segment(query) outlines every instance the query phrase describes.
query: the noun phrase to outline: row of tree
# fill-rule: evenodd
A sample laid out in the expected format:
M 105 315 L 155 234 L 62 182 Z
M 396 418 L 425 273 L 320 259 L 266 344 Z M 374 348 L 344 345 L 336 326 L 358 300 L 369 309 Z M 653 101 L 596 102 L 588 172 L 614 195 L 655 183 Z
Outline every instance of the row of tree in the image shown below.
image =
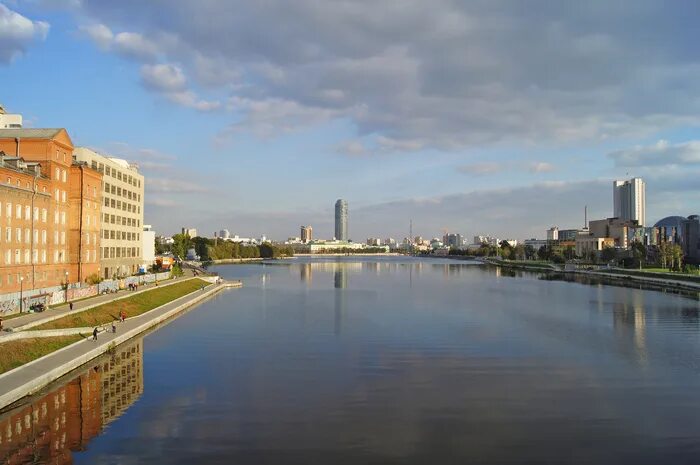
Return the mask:
M 662 243 L 650 251 L 642 243 L 633 242 L 631 248 L 632 252 L 631 257 L 620 258 L 617 249 L 613 247 L 604 247 L 600 254 L 592 252 L 582 257 L 577 255 L 574 246 L 564 248 L 547 245 L 536 251 L 532 246 L 519 244 L 513 247 L 506 241 L 502 241 L 498 247 L 484 243 L 477 249 L 468 250 L 450 249 L 450 255 L 462 255 L 492 257 L 498 257 L 509 260 L 535 260 L 550 261 L 554 263 L 564 263 L 568 260 L 581 259 L 596 263 L 609 263 L 615 261 L 619 261 L 626 266 L 635 268 L 645 265 L 650 258 L 663 268 L 679 271 L 685 268 L 683 261 L 683 251 L 679 245 L 670 243 Z
M 275 258 L 283 256 L 293 256 L 294 252 L 292 248 L 288 246 L 279 246 L 268 243 L 257 245 L 248 245 L 221 240 L 215 240 L 202 237 L 197 237 L 191 238 L 187 235 L 181 234 L 177 234 L 173 236 L 173 243 L 169 246 L 156 242 L 156 253 L 170 252 L 174 255 L 184 259 L 188 250 L 193 249 L 202 261 L 225 259 L 252 258 Z

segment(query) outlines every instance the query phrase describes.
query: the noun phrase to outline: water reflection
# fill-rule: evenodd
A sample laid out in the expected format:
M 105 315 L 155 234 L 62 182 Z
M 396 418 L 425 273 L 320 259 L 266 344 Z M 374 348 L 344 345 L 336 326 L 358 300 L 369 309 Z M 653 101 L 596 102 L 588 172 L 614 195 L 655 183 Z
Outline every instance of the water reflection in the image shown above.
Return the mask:
M 27 404 L 0 414 L 0 463 L 8 464 L 35 463 L 67 464 L 73 463 L 73 453 L 86 449 L 88 443 L 118 417 L 139 398 L 143 391 L 143 342 L 140 338 L 115 348 L 114 354 L 98 358 L 71 380 L 50 388 L 50 393 L 35 396 Z

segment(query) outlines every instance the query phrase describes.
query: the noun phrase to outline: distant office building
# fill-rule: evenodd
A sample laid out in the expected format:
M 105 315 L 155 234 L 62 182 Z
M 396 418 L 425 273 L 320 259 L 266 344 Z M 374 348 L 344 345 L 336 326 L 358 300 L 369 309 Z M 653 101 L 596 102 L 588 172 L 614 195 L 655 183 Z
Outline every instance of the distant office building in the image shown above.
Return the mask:
M 540 250 L 542 247 L 546 247 L 548 244 L 548 240 L 544 240 L 532 238 L 533 239 L 528 239 L 524 240 L 524 245 L 525 247 L 529 246 L 531 247 L 536 251 Z
M 17 129 L 22 128 L 23 121 L 22 120 L 22 115 L 18 114 L 7 114 L 4 108 L 0 104 L 0 129 Z
M 225 229 L 223 229 L 219 231 L 219 237 L 222 239 L 226 240 L 230 238 L 230 234 L 229 230 Z
M 147 272 L 151 266 L 155 264 L 155 245 L 156 235 L 151 225 L 144 225 L 142 235 L 142 249 L 143 257 L 142 270 Z
M 565 229 L 559 230 L 557 232 L 558 239 L 553 240 L 558 240 L 562 242 L 571 242 L 575 241 L 577 236 L 581 233 L 586 233 L 587 235 L 588 231 L 576 229 Z M 549 234 L 548 237 L 549 240 Z
M 474 236 L 473 240 L 473 244 L 476 245 L 486 244 L 495 246 L 499 244 L 500 241 L 496 238 L 491 236 L 487 236 L 477 235 L 479 236 Z
M 559 240 L 559 228 L 555 226 L 554 226 L 549 229 L 548 229 L 546 233 L 548 235 L 546 236 L 548 241 L 554 241 Z
M 632 178 L 631 180 L 621 181 L 616 180 L 613 184 L 614 216 L 623 220 L 632 221 L 636 221 L 638 225 L 645 226 L 645 182 L 640 178 Z
M 195 228 L 189 228 L 183 227 L 181 230 L 181 234 L 189 236 L 191 238 L 197 237 L 198 236 L 197 229 Z
M 380 238 L 369 238 L 366 240 L 366 244 L 369 246 L 380 246 L 382 241 L 381 240 Z
M 683 234 L 682 241 L 684 253 L 687 262 L 695 264 L 700 264 L 700 216 L 696 215 L 690 215 L 683 223 Z
M 637 225 L 635 222 L 618 218 L 608 218 L 608 219 L 589 221 L 589 231 L 591 236 L 598 238 L 612 238 L 614 242 L 614 246 L 626 249 L 628 245 L 629 230 Z
M 393 238 L 389 237 L 389 238 L 384 239 L 383 243 L 384 245 L 395 246 L 396 244 L 396 240 Z
M 443 238 L 443 244 L 447 247 L 453 247 L 458 248 L 462 246 L 463 242 L 461 234 L 449 233 L 451 234 L 445 234 Z
M 301 226 L 300 231 L 301 229 L 301 242 L 303 243 L 307 243 L 313 240 L 313 228 L 309 225 L 305 226 Z
M 144 177 L 138 171 L 138 166 L 125 160 L 106 156 L 84 147 L 76 147 L 72 155 L 76 162 L 82 162 L 92 169 L 102 174 L 102 210 L 100 253 L 101 276 L 105 279 L 132 275 L 136 273 L 143 263 L 142 237 L 144 209 Z
M 348 205 L 347 201 L 342 199 L 338 199 L 335 204 L 335 236 L 336 240 L 343 241 L 348 241 Z

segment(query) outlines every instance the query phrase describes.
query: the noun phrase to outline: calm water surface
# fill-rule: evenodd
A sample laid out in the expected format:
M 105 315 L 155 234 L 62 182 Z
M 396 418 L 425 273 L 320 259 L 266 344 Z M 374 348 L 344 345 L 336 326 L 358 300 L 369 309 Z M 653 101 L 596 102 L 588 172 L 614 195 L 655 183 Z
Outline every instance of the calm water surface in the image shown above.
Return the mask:
M 214 269 L 224 277 L 243 279 L 244 289 L 226 291 L 155 332 L 86 367 L 81 375 L 0 418 L 0 458 L 10 463 L 36 462 L 100 464 L 104 463 L 341 464 L 522 463 L 690 464 L 700 462 L 700 306 L 697 300 L 654 291 L 538 279 L 538 274 L 503 275 L 493 268 L 442 260 L 344 258 L 337 261 L 297 259 L 262 265 L 221 266 Z

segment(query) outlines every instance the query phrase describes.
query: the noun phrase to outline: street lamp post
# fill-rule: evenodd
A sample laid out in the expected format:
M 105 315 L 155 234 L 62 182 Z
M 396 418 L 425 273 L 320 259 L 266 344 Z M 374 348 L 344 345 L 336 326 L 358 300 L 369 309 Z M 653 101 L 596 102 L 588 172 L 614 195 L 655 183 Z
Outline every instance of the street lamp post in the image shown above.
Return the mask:
M 22 275 L 20 278 L 20 313 L 24 312 L 23 311 L 23 282 L 24 278 Z

